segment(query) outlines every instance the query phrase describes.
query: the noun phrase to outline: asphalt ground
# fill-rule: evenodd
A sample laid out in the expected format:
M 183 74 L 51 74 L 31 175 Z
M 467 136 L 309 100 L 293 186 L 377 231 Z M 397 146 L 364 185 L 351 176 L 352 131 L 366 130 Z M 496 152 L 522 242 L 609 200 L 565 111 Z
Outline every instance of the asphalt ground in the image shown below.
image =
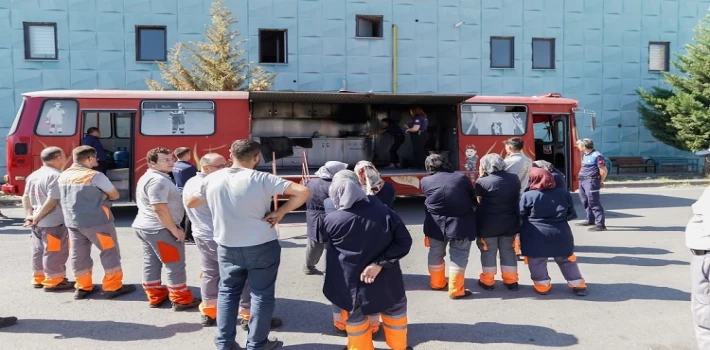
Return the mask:
M 422 223 L 423 200 L 419 199 L 398 200 L 395 206 L 412 233 L 414 244 L 409 255 L 401 261 L 409 303 L 409 342 L 417 349 L 524 349 L 547 348 L 605 349 L 695 349 L 689 299 L 689 253 L 684 244 L 684 228 L 691 215 L 690 206 L 704 189 L 695 188 L 606 189 L 602 195 L 609 231 L 596 234 L 573 226 L 581 271 L 589 286 L 589 295 L 583 298 L 574 296 L 568 289 L 556 265 L 550 260 L 549 268 L 554 287 L 548 296 L 535 294 L 526 265 L 519 263 L 521 291 L 508 291 L 499 280 L 494 291 L 484 291 L 476 285 L 480 270 L 479 251 L 473 247 L 468 268 L 466 286 L 474 292 L 473 299 L 451 301 L 445 292 L 430 291 L 428 284 L 426 249 L 423 244 Z M 21 319 L 16 325 L 0 330 L 0 349 L 213 349 L 214 328 L 201 328 L 199 311 L 175 312 L 168 307 L 150 310 L 141 289 L 140 244 L 130 227 L 136 209 L 123 208 L 115 209 L 125 282 L 139 286 L 139 291 L 110 301 L 99 294 L 83 301 L 73 301 L 72 292 L 48 293 L 31 288 L 30 241 L 27 229 L 21 227 L 22 210 L 3 208 L 2 212 L 14 219 L 0 221 L 0 296 L 0 316 L 16 316 Z M 284 349 L 341 349 L 347 341 L 333 332 L 330 307 L 322 293 L 323 276 L 306 276 L 301 272 L 305 251 L 304 213 L 289 214 L 281 228 L 282 261 L 277 284 L 276 316 L 283 318 L 284 327 L 271 333 L 284 343 Z M 187 247 L 188 284 L 199 295 L 199 253 L 193 244 Z M 103 273 L 95 250 L 94 283 L 100 283 Z M 387 349 L 381 335 L 375 344 L 378 349 Z M 239 331 L 238 342 L 245 346 L 245 333 Z M 578 203 L 578 215 L 584 215 Z

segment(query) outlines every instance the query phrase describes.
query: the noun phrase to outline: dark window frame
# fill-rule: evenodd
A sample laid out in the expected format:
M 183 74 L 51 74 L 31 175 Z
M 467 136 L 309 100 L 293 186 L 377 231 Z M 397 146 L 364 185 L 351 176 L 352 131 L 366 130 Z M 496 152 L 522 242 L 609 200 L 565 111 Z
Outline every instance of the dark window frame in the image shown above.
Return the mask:
M 283 29 L 277 28 L 258 28 L 258 51 L 259 49 L 258 58 L 259 64 L 271 64 L 275 65 L 284 64 L 288 64 L 288 29 L 284 28 Z M 283 33 L 284 62 L 267 62 L 263 61 L 262 52 L 262 40 L 261 40 L 263 32 L 279 32 Z
M 372 15 L 356 14 L 355 22 L 356 26 L 355 31 L 355 38 L 360 39 L 384 39 L 384 16 L 380 15 Z M 379 36 L 362 36 L 358 35 L 360 31 L 360 26 L 359 19 L 367 20 L 372 22 L 379 27 L 376 32 L 374 29 L 373 31 L 379 34 Z
M 556 69 L 555 55 L 556 45 L 556 38 L 532 38 L 531 47 L 532 51 L 532 55 L 531 59 L 532 63 L 532 69 L 548 70 L 552 70 Z M 550 67 L 536 67 L 534 58 L 535 52 L 534 46 L 536 42 L 550 42 Z
M 23 22 L 24 49 L 25 57 L 26 60 L 36 60 L 40 61 L 45 60 L 45 61 L 52 60 L 58 60 L 58 37 L 57 22 Z M 34 26 L 38 26 L 53 27 L 54 31 L 54 37 L 55 53 L 53 58 L 38 58 L 32 57 L 32 54 L 30 46 L 31 42 L 30 43 L 29 29 Z
M 136 62 L 166 62 L 168 54 L 167 31 L 167 26 L 163 25 L 135 25 L 135 42 Z M 164 59 L 160 60 L 150 59 L 141 59 L 141 29 L 153 30 L 162 30 L 164 38 Z
M 490 64 L 490 68 L 495 69 L 515 69 L 515 36 L 491 36 L 489 46 L 490 44 L 490 58 L 489 56 Z M 495 66 L 493 62 L 494 62 L 493 57 L 493 40 L 505 40 L 509 41 L 510 47 L 510 64 L 506 66 Z
M 663 72 L 668 72 L 670 69 L 670 42 L 658 41 L 650 41 L 648 47 L 648 68 L 649 72 L 654 72 L 658 73 Z M 655 70 L 651 69 L 651 45 L 660 45 L 665 46 L 664 69 L 662 70 Z

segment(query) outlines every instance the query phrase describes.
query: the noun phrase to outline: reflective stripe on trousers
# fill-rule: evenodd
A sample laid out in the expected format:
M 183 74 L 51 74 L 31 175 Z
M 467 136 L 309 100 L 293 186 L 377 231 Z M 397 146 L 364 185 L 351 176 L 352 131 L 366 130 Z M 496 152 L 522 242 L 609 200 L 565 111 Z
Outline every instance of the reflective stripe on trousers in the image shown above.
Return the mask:
M 404 350 L 407 346 L 407 300 L 405 296 L 401 301 L 397 303 L 387 310 L 381 313 L 382 321 L 382 327 L 384 330 L 386 343 L 392 350 Z M 372 333 L 370 325 L 370 316 L 363 315 L 360 308 L 358 307 L 352 313 L 347 314 L 346 328 L 348 335 L 347 350 L 374 350 L 374 346 L 372 340 Z
M 514 236 L 501 236 L 485 238 L 479 237 L 476 242 L 481 254 L 482 273 L 480 275 L 480 282 L 491 287 L 495 284 L 495 276 L 497 273 L 497 263 L 498 255 L 500 255 L 502 277 L 504 284 L 510 284 L 518 282 L 517 259 L 514 247 Z
M 92 271 L 93 265 L 93 261 L 91 257 L 91 247 L 95 246 L 101 251 L 99 256 L 105 273 L 102 283 L 104 291 L 115 291 L 119 289 L 123 286 L 122 282 L 123 276 L 120 259 L 120 252 L 115 227 L 113 223 L 109 223 L 103 225 L 87 228 L 69 228 L 71 257 L 76 283 L 75 285 L 77 289 L 88 290 L 93 290 Z
M 41 284 L 46 288 L 52 288 L 63 281 L 66 276 L 66 264 L 69 257 L 69 237 L 67 228 L 63 224 L 53 227 L 33 227 L 31 231 L 32 237 L 33 284 Z
M 133 229 L 141 241 L 143 250 L 143 274 L 144 288 L 150 304 L 160 304 L 167 296 L 173 303 L 186 304 L 192 302 L 194 298 L 191 292 L 187 287 L 184 254 L 184 242 L 178 242 L 166 228 L 156 232 Z M 167 289 L 161 288 L 161 275 L 163 265 L 166 269 L 168 278 Z
M 548 292 L 551 288 L 551 280 L 548 273 L 547 266 L 548 257 L 537 257 L 539 258 L 528 257 L 528 265 L 534 285 L 535 290 L 543 293 Z M 558 265 L 564 277 L 567 281 L 570 288 L 586 288 L 585 280 L 582 277 L 576 260 L 576 256 L 574 254 L 569 257 L 555 257 L 554 260 Z
M 446 247 L 448 243 L 450 256 L 449 269 L 449 296 L 455 296 L 463 295 L 465 292 L 464 286 L 465 274 L 465 270 L 468 263 L 471 245 L 471 241 L 467 240 L 453 241 L 441 241 L 429 238 L 428 266 L 431 278 L 430 284 L 433 289 L 442 289 L 446 287 L 445 266 Z

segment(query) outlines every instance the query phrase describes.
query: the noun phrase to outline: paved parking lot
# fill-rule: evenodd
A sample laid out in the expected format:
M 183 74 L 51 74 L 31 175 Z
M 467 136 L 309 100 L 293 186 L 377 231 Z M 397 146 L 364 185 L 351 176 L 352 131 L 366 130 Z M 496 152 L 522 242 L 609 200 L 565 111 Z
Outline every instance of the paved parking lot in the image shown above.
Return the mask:
M 554 286 L 550 296 L 535 295 L 525 265 L 520 264 L 522 290 L 515 292 L 508 291 L 500 283 L 494 291 L 483 291 L 476 284 L 480 266 L 478 250 L 472 251 L 466 285 L 476 293 L 471 300 L 451 301 L 445 292 L 429 291 L 426 256 L 421 228 L 423 204 L 421 198 L 398 201 L 396 206 L 414 237 L 412 252 L 402 261 L 409 302 L 409 340 L 416 349 L 495 349 L 561 347 L 584 349 L 695 349 L 689 307 L 689 254 L 684 246 L 684 227 L 691 215 L 690 207 L 703 188 L 606 189 L 601 198 L 607 211 L 609 232 L 593 233 L 574 227 L 581 270 L 589 285 L 589 296 L 582 298 L 571 295 L 554 263 L 549 266 Z M 3 209 L 3 213 L 19 219 L 0 221 L 0 264 L 2 268 L 0 293 L 3 297 L 0 315 L 20 317 L 18 325 L 0 330 L 1 349 L 127 349 L 213 349 L 214 329 L 201 329 L 198 311 L 178 313 L 168 308 L 150 310 L 141 291 L 113 300 L 106 300 L 100 295 L 88 300 L 74 301 L 71 292 L 52 295 L 30 287 L 30 242 L 27 230 L 21 228 L 21 209 Z M 342 349 L 346 339 L 334 335 L 329 305 L 321 292 L 323 276 L 304 276 L 301 270 L 305 247 L 304 214 L 291 214 L 281 229 L 283 253 L 278 282 L 276 315 L 284 319 L 284 327 L 271 333 L 284 342 L 284 348 L 309 350 L 320 349 Z M 140 284 L 140 243 L 129 228 L 136 209 L 124 208 L 115 210 L 126 283 Z M 188 284 L 199 294 L 199 258 L 196 246 L 187 246 Z M 99 282 L 104 273 L 95 255 L 95 283 Z M 240 332 L 237 339 L 244 346 L 245 334 Z M 375 347 L 387 349 L 380 338 Z

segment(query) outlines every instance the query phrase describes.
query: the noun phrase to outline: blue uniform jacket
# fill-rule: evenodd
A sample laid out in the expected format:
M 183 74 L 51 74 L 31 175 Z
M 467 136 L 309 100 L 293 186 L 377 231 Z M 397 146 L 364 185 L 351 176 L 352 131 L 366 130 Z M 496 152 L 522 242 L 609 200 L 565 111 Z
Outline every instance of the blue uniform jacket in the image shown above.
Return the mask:
M 316 242 L 322 243 L 327 242 L 327 235 L 323 232 L 322 227 L 326 214 L 324 206 L 324 202 L 328 197 L 328 191 L 332 181 L 319 178 L 315 178 L 308 181 L 306 185 L 311 191 L 311 195 L 306 203 L 306 212 L 307 234 L 308 238 Z
M 179 190 L 181 194 L 185 184 L 190 178 L 194 177 L 197 173 L 197 168 L 193 165 L 187 162 L 183 161 L 177 161 L 174 166 L 172 173 L 174 181 Z
M 96 150 L 97 154 L 97 161 L 105 161 L 106 159 L 106 155 L 105 150 L 103 146 L 98 138 L 92 135 L 86 135 L 83 139 L 81 143 L 81 145 L 91 146 L 92 147 Z
M 520 195 L 520 189 L 521 185 L 518 176 L 504 171 L 498 171 L 478 179 L 475 185 L 476 195 L 482 198 L 481 202 L 477 209 L 478 236 L 485 238 L 504 236 L 512 236 L 518 233 L 520 222 L 518 211 L 518 206 Z
M 533 190 L 525 192 L 520 199 L 519 211 L 523 220 L 520 230 L 520 236 L 522 255 L 530 257 L 570 257 L 574 251 L 574 239 L 568 221 L 577 218 L 571 195 L 566 189 L 555 188 L 541 191 Z
M 372 200 L 369 202 L 361 201 L 356 203 L 349 209 L 330 212 L 325 218 L 324 229 L 329 237 L 329 246 L 326 252 L 326 269 L 323 293 L 329 301 L 341 309 L 352 312 L 358 305 L 365 316 L 386 311 L 405 297 L 405 291 L 402 273 L 398 261 L 409 253 L 412 243 L 411 235 L 398 215 L 378 201 Z M 360 281 L 360 276 L 365 267 L 372 263 L 376 263 L 384 267 L 373 283 L 367 284 Z
M 426 197 L 425 202 L 425 216 L 423 228 L 424 233 L 427 237 L 441 241 L 446 240 L 475 240 L 477 235 L 475 191 L 469 177 L 461 173 L 438 172 L 422 179 L 421 184 L 422 190 Z
M 555 169 L 551 172 L 556 184 L 555 188 L 567 189 L 567 185 L 565 176 L 562 173 Z
M 606 166 L 604 158 L 602 154 L 595 150 L 590 153 L 585 153 L 582 158 L 582 162 L 579 174 L 578 173 L 579 177 L 599 177 L 600 173 L 599 168 Z
M 375 196 L 384 204 L 389 208 L 393 210 L 393 205 L 396 195 L 394 187 L 391 183 L 385 182 L 382 188 Z

